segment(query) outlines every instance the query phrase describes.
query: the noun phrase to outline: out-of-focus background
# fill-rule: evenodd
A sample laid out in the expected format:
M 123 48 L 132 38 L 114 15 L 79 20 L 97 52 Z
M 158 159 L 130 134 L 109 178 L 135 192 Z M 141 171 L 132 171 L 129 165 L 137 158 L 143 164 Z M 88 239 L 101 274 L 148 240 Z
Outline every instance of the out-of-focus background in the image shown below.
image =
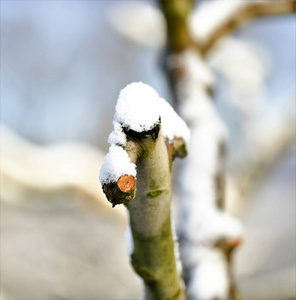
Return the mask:
M 130 82 L 142 81 L 154 87 L 160 95 L 170 101 L 171 94 L 160 66 L 161 46 L 149 47 L 126 38 L 115 29 L 129 10 L 117 5 L 131 5 L 131 1 L 1 1 L 1 277 L 1 299 L 138 299 L 141 294 L 140 282 L 130 266 L 124 235 L 127 224 L 124 208 L 112 209 L 102 193 L 98 178 L 99 170 L 108 147 L 107 138 L 112 129 L 114 108 L 120 89 Z M 228 209 L 239 216 L 245 226 L 245 241 L 235 256 L 235 272 L 242 299 L 279 299 L 296 297 L 296 271 L 295 176 L 296 160 L 295 156 L 296 30 L 295 15 L 252 20 L 218 43 L 208 56 L 209 63 L 217 75 L 216 101 L 219 111 L 229 130 L 229 178 L 243 178 L 243 187 L 247 186 L 243 200 L 235 199 Z M 147 36 L 148 44 L 152 34 L 140 31 L 139 36 Z M 156 39 L 162 28 L 156 28 Z M 247 166 L 253 166 L 255 170 L 249 171 Z M 155 8 L 154 2 L 146 2 Z M 251 174 L 245 179 L 244 172 Z M 131 13 L 130 19 L 136 16 Z

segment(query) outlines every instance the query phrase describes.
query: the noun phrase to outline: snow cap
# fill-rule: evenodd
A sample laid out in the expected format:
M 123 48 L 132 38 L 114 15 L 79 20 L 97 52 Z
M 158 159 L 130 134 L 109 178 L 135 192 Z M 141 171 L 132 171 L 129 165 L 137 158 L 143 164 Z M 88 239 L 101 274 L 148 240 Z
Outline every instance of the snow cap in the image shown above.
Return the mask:
M 175 111 L 172 107 L 165 99 L 161 98 L 160 101 L 159 106 L 160 104 L 161 123 L 163 134 L 167 139 L 168 137 L 169 142 L 173 142 L 174 137 L 175 138 L 182 138 L 187 146 L 189 145 L 190 135 L 190 131 L 185 122 Z
M 156 91 L 148 85 L 141 82 L 136 82 L 128 85 L 121 91 L 115 109 L 115 114 L 113 124 L 113 130 L 109 136 L 108 141 L 110 145 L 109 153 L 106 155 L 105 160 L 100 172 L 100 180 L 102 185 L 115 182 L 123 175 L 131 175 L 136 177 L 136 165 L 131 162 L 127 152 L 124 148 L 126 146 L 127 138 L 123 128 L 140 132 L 148 131 L 152 129 L 161 121 L 163 134 L 171 143 L 175 137 L 182 138 L 188 145 L 190 133 L 186 123 L 181 119 L 170 105 L 164 99 L 160 98 Z
M 148 85 L 141 82 L 135 82 L 128 85 L 123 89 L 121 90 L 117 104 L 115 108 L 115 112 L 114 121 L 129 129 L 139 132 L 148 131 L 154 128 L 159 121 L 160 114 L 159 105 L 159 95 L 153 88 Z
M 126 151 L 120 146 L 112 145 L 109 150 L 109 153 L 106 155 L 104 163 L 100 171 L 99 179 L 102 185 L 110 183 L 115 182 L 123 175 L 131 175 L 136 177 L 136 165 L 130 161 L 130 159 Z

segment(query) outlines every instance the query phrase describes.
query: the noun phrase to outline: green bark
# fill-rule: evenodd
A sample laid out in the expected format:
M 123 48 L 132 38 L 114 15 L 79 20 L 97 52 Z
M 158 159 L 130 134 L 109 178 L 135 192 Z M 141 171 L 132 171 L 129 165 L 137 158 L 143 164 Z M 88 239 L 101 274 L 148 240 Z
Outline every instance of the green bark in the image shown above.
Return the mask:
M 136 272 L 141 276 L 145 283 L 146 299 L 182 299 L 182 291 L 179 282 L 179 277 L 177 273 L 173 248 L 174 250 L 174 244 L 172 239 L 171 224 L 170 218 L 168 218 L 163 225 L 158 235 L 148 238 L 143 238 L 141 234 L 138 234 L 136 230 L 133 230 L 134 250 L 132 257 L 132 264 Z
M 135 199 L 127 205 L 130 213 L 130 222 L 134 244 L 134 252 L 132 255 L 132 264 L 135 270 L 144 281 L 145 287 L 145 299 L 166 300 L 181 299 L 185 299 L 184 293 L 181 287 L 180 278 L 177 271 L 174 250 L 174 244 L 172 236 L 170 216 L 171 202 L 171 180 L 170 161 L 164 139 L 160 130 L 158 138 L 146 137 L 138 141 L 141 148 L 145 154 L 139 157 L 136 163 L 137 167 L 137 194 Z
M 194 0 L 158 0 L 159 3 L 164 14 L 167 26 L 167 30 L 168 42 L 170 50 L 174 52 L 180 52 L 186 49 L 190 46 L 195 45 L 190 35 L 187 24 L 188 16 L 192 10 L 194 2 Z

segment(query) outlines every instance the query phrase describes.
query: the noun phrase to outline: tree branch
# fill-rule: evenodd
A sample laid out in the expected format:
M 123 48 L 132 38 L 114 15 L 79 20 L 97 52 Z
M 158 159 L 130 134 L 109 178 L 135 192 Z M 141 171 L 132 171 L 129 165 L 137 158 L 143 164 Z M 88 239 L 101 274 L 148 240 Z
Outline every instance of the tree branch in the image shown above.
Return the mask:
M 145 299 L 184 299 L 184 293 L 182 289 L 180 275 L 177 270 L 172 234 L 170 213 L 171 207 L 171 162 L 176 155 L 184 156 L 186 152 L 187 126 L 183 136 L 172 128 L 174 122 L 178 129 L 186 124 L 177 115 L 165 100 L 161 99 L 153 89 L 142 83 L 133 83 L 121 91 L 116 107 L 114 122 L 114 132 L 109 136 L 110 149 L 100 173 L 100 179 L 108 199 L 114 206 L 121 203 L 125 204 L 130 214 L 130 223 L 134 245 L 131 257 L 132 264 L 135 270 L 144 281 Z M 136 163 L 136 174 L 133 168 Z
M 137 195 L 136 199 L 127 205 L 130 215 L 130 222 L 133 235 L 134 245 L 134 252 L 132 255 L 132 264 L 137 273 L 142 277 L 145 283 L 146 299 L 182 299 L 182 292 L 179 283 L 179 277 L 176 267 L 174 253 L 174 246 L 172 237 L 170 215 L 171 182 L 169 158 L 167 152 L 166 146 L 161 131 L 159 137 L 154 141 L 149 142 L 150 146 L 145 152 L 145 156 L 137 164 L 137 170 L 138 174 L 137 183 Z
M 168 1 L 161 1 L 168 29 L 168 47 L 165 58 L 164 66 L 175 101 L 181 115 L 191 127 L 191 141 L 189 149 L 189 156 L 181 172 L 179 209 L 180 213 L 178 228 L 180 243 L 181 257 L 183 265 L 187 296 L 194 299 L 236 298 L 231 269 L 231 254 L 234 248 L 239 244 L 241 229 L 239 222 L 223 212 L 224 202 L 224 159 L 225 153 L 224 148 L 226 136 L 224 126 L 215 109 L 211 94 L 214 84 L 214 77 L 191 38 L 188 30 L 187 21 L 190 11 L 186 11 L 188 15 L 182 15 L 184 20 L 179 24 L 182 28 L 183 36 L 189 36 L 187 44 L 183 43 L 179 47 L 174 44 L 181 40 L 175 39 L 173 32 L 176 27 L 169 28 L 173 24 L 172 16 L 177 16 L 178 12 L 172 13 L 172 9 L 179 10 L 177 3 L 187 1 L 170 0 L 170 11 L 166 6 Z M 215 281 L 207 275 L 215 273 Z M 178 22 L 174 25 L 178 27 Z
M 167 25 L 167 29 L 168 45 L 171 51 L 178 52 L 182 51 L 190 46 L 195 45 L 193 41 L 190 34 L 187 29 L 187 17 L 191 10 L 194 2 L 194 0 L 172 1 L 163 0 L 159 0 L 159 3 L 163 11 L 166 18 Z
M 203 8 L 197 11 L 195 15 L 192 19 L 192 26 L 193 28 L 192 33 L 196 40 L 201 53 L 206 54 L 216 42 L 217 40 L 231 32 L 250 19 L 258 17 L 274 16 L 286 14 L 295 13 L 296 9 L 296 0 L 280 0 L 274 1 L 270 0 L 256 1 L 229 1 L 217 0 L 208 4 Z

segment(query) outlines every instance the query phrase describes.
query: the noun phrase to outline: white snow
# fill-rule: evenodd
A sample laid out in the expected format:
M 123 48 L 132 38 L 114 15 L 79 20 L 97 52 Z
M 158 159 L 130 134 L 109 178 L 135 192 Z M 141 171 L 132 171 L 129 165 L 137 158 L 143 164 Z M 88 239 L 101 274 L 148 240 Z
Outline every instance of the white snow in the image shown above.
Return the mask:
M 221 212 L 216 209 L 207 208 L 207 212 L 204 207 L 202 211 L 196 212 L 201 206 L 197 206 L 188 217 L 185 224 L 187 232 L 186 237 L 191 244 L 200 245 L 205 245 L 210 247 L 214 245 L 217 241 L 222 240 L 226 240 L 230 242 L 238 238 L 239 240 L 242 236 L 242 227 L 241 223 L 231 216 L 225 212 Z
M 180 255 L 180 251 L 178 239 L 176 231 L 176 227 L 175 222 L 173 218 L 171 218 L 171 223 L 172 235 L 174 243 L 174 252 L 176 264 L 178 274 L 180 275 L 180 279 L 182 276 L 182 265 Z M 183 284 L 184 284 L 183 280 L 182 283 Z
M 226 1 L 222 0 L 217 0 L 213 1 L 206 1 L 206 3 L 193 13 L 189 21 L 189 28 L 191 29 L 191 33 L 195 40 L 202 42 L 206 42 L 216 31 L 219 28 L 234 16 L 238 13 L 245 7 L 249 5 L 251 1 L 247 1 L 229 0 Z
M 127 251 L 130 257 L 133 254 L 134 250 L 134 244 L 133 239 L 132 230 L 130 226 L 130 225 L 126 228 L 125 235 L 124 234 L 125 240 Z M 129 210 L 126 210 L 126 212 L 128 223 L 129 224 L 130 224 L 130 213 Z
M 199 55 L 190 49 L 176 56 L 172 56 L 169 62 L 171 69 L 180 68 L 184 71 L 182 80 L 178 83 L 177 92 L 182 102 L 180 109 L 181 116 L 190 124 L 191 136 L 188 152 L 188 156 L 184 161 L 179 178 L 181 183 L 179 191 L 182 203 L 179 207 L 180 213 L 178 231 L 186 242 L 181 244 L 181 255 L 185 270 L 190 272 L 188 291 L 190 296 L 194 299 L 212 299 L 216 297 L 223 298 L 227 297 L 228 284 L 227 263 L 220 250 L 213 247 L 218 241 L 224 239 L 230 241 L 241 236 L 242 228 L 238 221 L 219 209 L 217 202 L 216 176 L 222 167 L 220 157 L 220 145 L 227 139 L 227 130 L 217 112 L 208 91 L 214 84 L 214 77 L 212 72 Z
M 146 47 L 160 49 L 165 45 L 166 39 L 166 23 L 163 14 L 158 8 L 154 7 L 149 3 L 142 1 L 125 1 L 122 3 L 117 3 L 111 7 L 108 16 L 109 21 L 112 27 L 120 34 L 131 41 Z M 228 21 L 231 17 L 236 15 L 239 11 L 252 2 L 253 1 L 227 0 L 215 0 L 213 1 L 206 1 L 199 6 L 189 17 L 189 29 L 193 38 L 198 42 L 205 43 L 213 35 L 216 30 Z
M 108 17 L 111 26 L 123 36 L 130 40 L 146 47 L 159 48 L 164 46 L 166 38 L 166 24 L 162 12 L 157 8 L 152 6 L 149 2 L 141 1 L 115 1 L 115 5 L 112 6 L 109 12 Z
M 126 151 L 120 146 L 112 145 L 109 149 L 109 151 L 105 158 L 105 160 L 100 172 L 99 178 L 102 185 L 117 181 L 122 175 L 131 175 L 136 177 L 136 165 L 131 162 L 129 157 Z
M 186 124 L 178 115 L 167 101 L 159 97 L 156 91 L 148 85 L 141 82 L 128 84 L 125 88 L 121 90 L 115 110 L 115 114 L 113 124 L 113 130 L 109 136 L 108 141 L 110 145 L 117 145 L 126 146 L 126 136 L 122 129 L 124 127 L 139 132 L 151 130 L 161 119 L 161 126 L 164 137 L 168 138 L 171 143 L 174 138 L 182 138 L 187 145 L 188 145 L 190 137 L 190 132 Z
M 185 122 L 175 111 L 172 107 L 165 99 L 161 98 L 160 101 L 161 126 L 163 134 L 167 139 L 168 137 L 169 142 L 172 142 L 174 138 L 182 138 L 187 146 L 189 145 L 190 135 L 190 131 Z
M 216 182 L 216 176 L 218 171 L 221 167 L 221 163 L 219 155 L 220 145 L 227 139 L 227 131 L 215 108 L 212 100 L 206 90 L 214 84 L 213 74 L 210 69 L 205 65 L 200 56 L 190 49 L 177 56 L 173 56 L 170 61 L 172 68 L 182 68 L 185 72 L 184 77 L 177 87 L 177 92 L 182 100 L 181 113 L 185 120 L 191 124 L 191 139 L 190 139 L 188 155 L 180 175 L 181 180 L 180 193 L 183 200 L 180 209 L 180 220 L 181 232 L 193 243 L 213 243 L 222 238 L 235 238 L 241 234 L 241 226 L 237 221 L 219 210 L 217 205 Z
M 181 232 L 194 243 L 213 243 L 223 237 L 230 238 L 239 234 L 240 228 L 236 221 L 232 221 L 219 211 L 217 205 L 216 182 L 216 175 L 220 167 L 219 149 L 220 145 L 227 137 L 227 130 L 220 118 L 208 93 L 207 89 L 213 85 L 214 81 L 211 71 L 203 62 L 200 56 L 196 55 L 193 50 L 189 50 L 176 57 L 171 58 L 171 68 L 180 67 L 186 70 L 183 79 L 179 84 L 177 91 L 182 100 L 182 105 L 180 108 L 181 114 L 191 125 L 191 136 L 189 147 L 188 155 L 180 175 L 181 180 L 180 193 L 183 200 L 180 209 L 180 220 Z
M 199 53 L 193 49 L 190 48 L 180 54 L 171 55 L 168 59 L 168 66 L 171 68 L 183 68 L 187 71 L 184 76 L 184 80 L 186 84 L 195 85 L 195 84 L 202 85 L 211 85 L 215 83 L 214 75 L 208 66 L 204 61 Z
M 133 254 L 134 250 L 134 245 L 133 240 L 132 231 L 130 226 L 128 226 L 125 232 L 125 237 L 126 247 L 129 255 L 131 256 Z
M 159 105 L 159 96 L 155 90 L 148 85 L 141 82 L 135 82 L 128 85 L 123 89 L 121 91 L 115 108 L 115 112 L 114 121 L 117 122 L 128 129 L 131 129 L 137 132 L 147 131 L 152 129 L 159 121 L 160 114 Z
M 135 164 L 131 163 L 127 153 L 123 148 L 126 144 L 126 135 L 123 131 L 123 127 L 133 130 L 137 132 L 141 132 L 151 130 L 161 120 L 163 135 L 172 141 L 174 137 L 182 138 L 188 145 L 189 141 L 190 133 L 186 124 L 166 101 L 158 96 L 157 92 L 150 86 L 141 82 L 136 82 L 128 85 L 121 91 L 115 108 L 115 112 L 113 124 L 113 130 L 109 136 L 108 140 L 110 146 L 109 152 L 105 158 L 105 162 L 100 172 L 100 180 L 102 184 L 105 184 L 117 181 L 119 177 L 125 174 L 136 176 L 136 169 Z
M 227 299 L 228 295 L 229 280 L 227 272 L 227 264 L 224 257 L 222 252 L 217 249 L 209 248 L 205 248 L 201 247 L 198 251 L 198 265 L 193 271 L 191 275 L 191 279 L 188 286 L 187 291 L 189 298 L 196 299 Z M 192 252 L 197 251 L 193 247 L 189 253 L 190 256 Z
M 118 122 L 114 121 L 113 122 L 113 130 L 110 134 L 108 138 L 108 142 L 110 146 L 112 145 L 116 145 L 125 146 L 126 144 L 126 135 L 123 131 L 122 127 Z
M 218 240 L 224 238 L 229 240 L 241 236 L 242 229 L 239 222 L 225 213 L 218 210 L 217 204 L 216 181 L 216 175 L 220 167 L 219 156 L 219 143 L 226 137 L 221 134 L 221 128 L 210 118 L 211 112 L 208 119 L 201 118 L 199 123 L 195 124 L 191 129 L 191 140 L 189 147 L 187 162 L 181 171 L 180 178 L 182 178 L 180 192 L 183 200 L 180 209 L 180 231 L 194 244 L 198 243 L 212 245 Z M 204 111 L 204 118 L 207 114 Z M 196 119 L 199 120 L 199 114 Z
M 252 112 L 264 101 L 266 90 L 266 82 L 272 66 L 270 56 L 263 46 L 250 41 L 246 42 L 237 38 L 229 37 L 225 37 L 217 43 L 215 50 L 210 53 L 210 65 L 226 79 L 226 84 L 224 85 L 225 93 L 227 93 L 227 99 L 241 111 Z

